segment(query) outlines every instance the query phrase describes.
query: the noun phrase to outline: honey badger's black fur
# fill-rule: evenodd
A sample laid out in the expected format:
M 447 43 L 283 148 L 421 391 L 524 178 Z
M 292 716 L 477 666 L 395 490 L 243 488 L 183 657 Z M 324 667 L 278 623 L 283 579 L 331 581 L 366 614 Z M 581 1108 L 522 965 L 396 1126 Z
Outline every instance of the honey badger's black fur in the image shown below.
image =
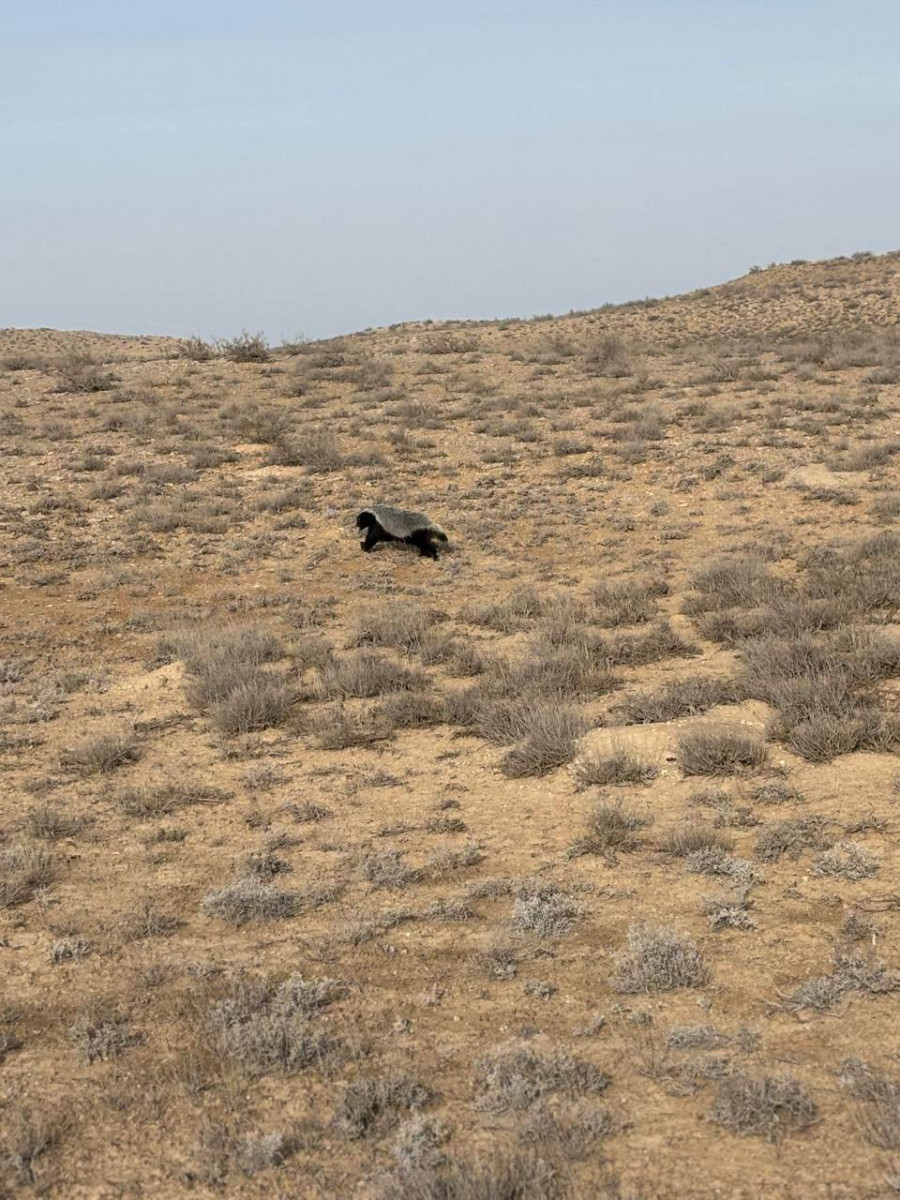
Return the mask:
M 359 513 L 356 522 L 358 529 L 367 531 L 360 548 L 369 553 L 379 541 L 402 542 L 417 547 L 421 556 L 437 559 L 438 554 L 435 542 L 447 542 L 447 535 L 424 514 L 385 505 L 375 505 Z

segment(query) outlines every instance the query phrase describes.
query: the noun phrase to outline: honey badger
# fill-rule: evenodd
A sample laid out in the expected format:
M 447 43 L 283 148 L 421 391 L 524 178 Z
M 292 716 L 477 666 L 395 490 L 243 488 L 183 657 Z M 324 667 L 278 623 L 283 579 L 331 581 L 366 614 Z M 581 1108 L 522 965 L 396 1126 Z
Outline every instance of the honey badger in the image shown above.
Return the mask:
M 367 531 L 365 538 L 361 543 L 361 548 L 368 553 L 381 541 L 396 541 L 416 546 L 421 556 L 437 559 L 438 554 L 435 542 L 447 543 L 447 534 L 424 514 L 386 505 L 374 505 L 359 513 L 356 523 L 358 529 Z

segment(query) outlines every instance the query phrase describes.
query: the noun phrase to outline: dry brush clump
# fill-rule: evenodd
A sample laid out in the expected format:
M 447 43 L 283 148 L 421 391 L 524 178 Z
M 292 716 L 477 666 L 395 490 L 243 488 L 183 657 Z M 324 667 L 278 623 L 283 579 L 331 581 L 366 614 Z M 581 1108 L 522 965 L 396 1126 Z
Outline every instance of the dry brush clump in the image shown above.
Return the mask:
M 527 1044 L 509 1042 L 483 1056 L 477 1063 L 479 1074 L 476 1084 L 475 1108 L 490 1112 L 525 1111 L 549 1095 L 558 1095 L 575 1098 L 602 1093 L 610 1083 L 610 1077 L 594 1065 L 573 1056 L 565 1049 L 542 1050 Z
M 64 750 L 60 756 L 61 765 L 89 774 L 107 774 L 122 766 L 136 762 L 140 756 L 140 750 L 134 732 L 128 729 L 101 733 L 88 738 Z
M 298 698 L 298 688 L 284 672 L 273 671 L 267 665 L 284 656 L 284 647 L 274 634 L 252 626 L 215 629 L 186 629 L 167 636 L 160 644 L 161 658 L 176 656 L 183 660 L 188 677 L 184 686 L 190 703 L 207 712 L 215 728 L 225 736 L 233 736 L 280 725 L 291 715 Z
M 562 707 L 543 704 L 532 704 L 521 713 L 522 722 L 526 731 L 524 738 L 505 755 L 500 765 L 501 772 L 511 778 L 541 776 L 571 761 L 574 756 L 579 740 L 589 728 L 589 722 L 578 711 Z
M 348 994 L 347 984 L 335 979 L 306 980 L 297 973 L 280 983 L 241 975 L 226 994 L 213 1005 L 209 1015 L 209 1031 L 215 1050 L 226 1055 L 250 1076 L 271 1073 L 294 1074 L 307 1069 L 326 1069 L 344 1056 L 344 1042 L 319 1025 L 320 1015 Z
M 364 1077 L 349 1083 L 335 1111 L 334 1124 L 338 1131 L 349 1140 L 358 1140 L 372 1136 L 397 1123 L 403 1113 L 416 1111 L 426 1106 L 434 1097 L 433 1091 L 408 1074 L 400 1072 L 389 1075 Z
M 638 724 L 664 722 L 701 714 L 716 706 L 739 703 L 745 697 L 743 689 L 737 680 L 699 676 L 690 676 L 669 682 L 657 691 L 638 691 L 627 696 L 614 710 L 628 724 Z
M 584 908 L 568 891 L 552 883 L 526 883 L 519 888 L 512 910 L 510 926 L 516 932 L 525 934 L 532 933 L 539 937 L 562 937 L 569 933 L 584 918 Z
M 814 1123 L 818 1114 L 818 1108 L 805 1086 L 788 1071 L 774 1075 L 754 1076 L 742 1071 L 736 1071 L 723 1078 L 718 1086 L 718 1094 L 709 1115 L 710 1120 L 741 1136 L 757 1136 L 773 1142 L 792 1132 L 800 1132 Z
M 604 801 L 597 804 L 588 815 L 585 834 L 574 842 L 568 852 L 568 857 L 576 857 L 584 855 L 598 855 L 615 864 L 617 853 L 629 853 L 638 849 L 641 844 L 637 834 L 652 823 L 652 818 L 629 809 L 620 799 L 612 802 Z
M 613 747 L 608 755 L 593 747 L 575 762 L 573 772 L 577 787 L 581 789 L 593 786 L 630 785 L 648 784 L 660 773 L 657 766 L 622 747 Z
M 281 889 L 251 873 L 240 877 L 225 886 L 209 891 L 201 903 L 201 909 L 206 915 L 220 919 L 239 927 L 251 922 L 265 922 L 290 918 L 300 910 L 301 898 L 296 892 Z
M 724 727 L 702 729 L 684 734 L 678 741 L 678 758 L 685 775 L 731 775 L 758 768 L 766 762 L 766 748 L 757 736 L 738 729 Z
M 39 1176 L 44 1161 L 65 1137 L 70 1127 L 70 1119 L 60 1111 L 50 1109 L 45 1105 L 34 1107 L 24 1103 L 16 1105 L 5 1115 L 3 1132 L 0 1136 L 0 1165 L 9 1171 L 15 1184 L 31 1189 L 43 1182 Z M 48 1171 L 48 1185 L 52 1180 L 54 1172 Z
M 856 1102 L 860 1126 L 866 1140 L 880 1149 L 891 1151 L 900 1150 L 900 1082 L 861 1059 L 850 1059 L 841 1064 L 839 1079 L 840 1087 Z
M 618 955 L 612 981 L 613 990 L 624 994 L 703 987 L 710 981 L 712 974 L 701 953 L 692 939 L 673 930 L 662 927 L 633 924 L 627 932 L 627 950 Z

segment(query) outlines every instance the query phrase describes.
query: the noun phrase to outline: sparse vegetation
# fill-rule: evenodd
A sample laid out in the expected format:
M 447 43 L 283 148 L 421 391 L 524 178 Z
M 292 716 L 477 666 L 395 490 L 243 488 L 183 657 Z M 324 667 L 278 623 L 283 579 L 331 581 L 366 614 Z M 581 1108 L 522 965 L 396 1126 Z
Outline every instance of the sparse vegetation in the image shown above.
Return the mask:
M 3 567 L 0 661 L 0 951 L 0 1194 L 58 1196 L 107 1190 L 222 1195 L 372 1195 L 388 1200 L 544 1200 L 567 1196 L 760 1195 L 778 1190 L 788 1149 L 795 1190 L 878 1195 L 899 1187 L 900 1121 L 892 1053 L 900 971 L 896 954 L 900 537 L 898 255 L 768 267 L 718 289 L 532 320 L 404 324 L 271 348 L 246 332 L 231 343 L 0 329 Z M 381 501 L 425 510 L 447 527 L 451 544 L 436 564 L 408 552 L 360 553 L 354 516 Z

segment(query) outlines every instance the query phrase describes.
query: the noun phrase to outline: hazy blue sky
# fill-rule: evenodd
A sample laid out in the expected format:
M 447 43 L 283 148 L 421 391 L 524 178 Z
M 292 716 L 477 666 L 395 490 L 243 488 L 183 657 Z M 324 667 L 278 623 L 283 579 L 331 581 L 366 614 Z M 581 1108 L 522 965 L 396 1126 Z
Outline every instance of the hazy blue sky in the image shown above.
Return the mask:
M 503 0 L 323 0 L 0 0 L 0 324 L 221 336 L 264 329 L 274 341 L 302 330 L 312 337 L 418 317 L 531 315 L 684 290 L 741 274 L 755 263 L 900 247 L 900 3 L 896 0 Z

